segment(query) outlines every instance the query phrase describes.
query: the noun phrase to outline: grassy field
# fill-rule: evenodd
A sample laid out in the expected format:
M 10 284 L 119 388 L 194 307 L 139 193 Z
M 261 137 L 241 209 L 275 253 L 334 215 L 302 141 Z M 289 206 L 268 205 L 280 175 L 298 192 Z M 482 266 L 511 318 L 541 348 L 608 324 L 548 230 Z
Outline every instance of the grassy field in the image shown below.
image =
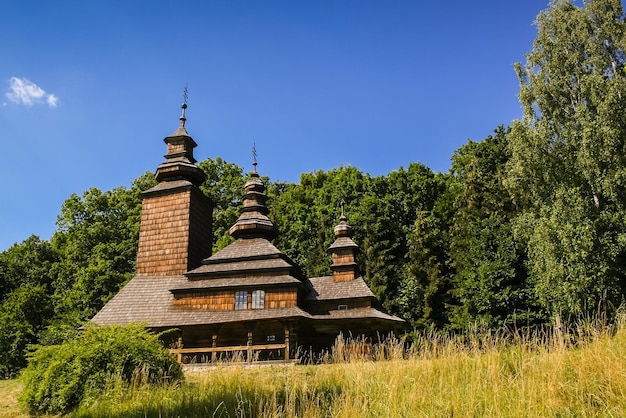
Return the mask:
M 351 417 L 626 417 L 626 328 L 622 324 L 616 328 L 581 326 L 571 333 L 558 328 L 553 332 L 532 336 L 522 336 L 514 340 L 491 334 L 460 340 L 426 335 L 407 353 L 398 344 L 390 343 L 373 355 L 378 360 L 356 359 L 346 361 L 347 347 L 339 343 L 332 364 L 251 368 L 231 366 L 198 373 L 189 373 L 184 384 L 153 388 L 120 386 L 103 397 L 85 402 L 71 416 L 78 417 Z M 0 382 L 0 416 L 10 416 L 17 411 L 14 400 L 20 385 L 14 381 Z
M 20 393 L 21 385 L 17 380 L 0 380 L 0 418 L 13 418 L 25 416 L 19 409 L 17 403 L 17 395 Z

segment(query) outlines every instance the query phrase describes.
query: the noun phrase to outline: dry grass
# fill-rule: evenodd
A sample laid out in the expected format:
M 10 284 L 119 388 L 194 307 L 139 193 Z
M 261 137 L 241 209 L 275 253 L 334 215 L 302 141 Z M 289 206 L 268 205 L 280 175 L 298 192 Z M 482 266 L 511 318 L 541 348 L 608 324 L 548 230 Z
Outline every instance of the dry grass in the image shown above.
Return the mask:
M 10 418 L 27 417 L 19 408 L 17 402 L 17 396 L 21 389 L 21 384 L 16 380 L 0 380 L 0 418 Z
M 304 366 L 276 366 L 257 368 L 226 366 L 200 373 L 187 374 L 187 382 L 175 387 L 120 386 L 103 397 L 86 402 L 72 415 L 78 417 L 248 417 L 460 417 L 626 417 L 626 328 L 622 323 L 612 328 L 598 323 L 580 325 L 569 331 L 560 325 L 550 332 L 512 337 L 504 334 L 478 333 L 468 339 L 424 335 L 407 351 L 400 342 L 390 341 L 373 351 L 358 350 L 358 355 L 351 355 L 345 342 L 339 341 L 334 352 L 326 358 L 333 363 Z M 20 391 L 15 383 L 2 383 L 0 393 Z

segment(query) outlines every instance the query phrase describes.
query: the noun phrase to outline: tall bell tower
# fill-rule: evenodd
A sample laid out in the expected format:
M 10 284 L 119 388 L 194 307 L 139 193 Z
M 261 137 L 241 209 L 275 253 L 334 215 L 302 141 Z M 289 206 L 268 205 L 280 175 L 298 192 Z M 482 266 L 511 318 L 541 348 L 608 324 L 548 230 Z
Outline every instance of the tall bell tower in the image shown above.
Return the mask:
M 153 276 L 162 276 L 179 275 L 199 266 L 202 260 L 211 255 L 212 241 L 212 212 L 214 204 L 204 194 L 199 187 L 206 178 L 205 173 L 195 165 L 196 161 L 193 155 L 193 150 L 197 145 L 185 129 L 187 103 L 185 90 L 185 102 L 182 106 L 179 128 L 171 135 L 164 139 L 167 149 L 164 162 L 158 166 L 156 173 L 157 185 L 142 194 L 142 209 L 136 271 L 136 275 Z

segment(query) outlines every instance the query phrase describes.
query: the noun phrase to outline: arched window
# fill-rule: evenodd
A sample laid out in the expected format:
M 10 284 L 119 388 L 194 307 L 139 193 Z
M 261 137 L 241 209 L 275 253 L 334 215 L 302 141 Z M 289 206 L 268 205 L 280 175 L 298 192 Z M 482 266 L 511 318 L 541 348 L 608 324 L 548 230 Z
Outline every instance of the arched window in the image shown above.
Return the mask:
M 252 292 L 252 309 L 263 309 L 264 307 L 265 296 L 265 292 L 262 290 L 256 290 Z

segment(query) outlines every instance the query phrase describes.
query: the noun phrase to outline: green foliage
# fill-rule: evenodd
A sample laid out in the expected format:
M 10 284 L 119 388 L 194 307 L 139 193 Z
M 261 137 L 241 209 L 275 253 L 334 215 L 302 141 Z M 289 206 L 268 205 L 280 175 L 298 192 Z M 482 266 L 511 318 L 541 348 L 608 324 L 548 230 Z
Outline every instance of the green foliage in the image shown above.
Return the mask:
M 0 302 L 9 293 L 21 285 L 47 285 L 52 282 L 52 278 L 50 274 L 51 267 L 58 259 L 49 242 L 41 240 L 36 236 L 32 236 L 20 243 L 14 245 L 4 252 L 0 253 Z
M 183 378 L 182 371 L 175 359 L 162 345 L 156 335 L 149 332 L 141 325 L 131 325 L 124 327 L 117 326 L 103 327 L 88 327 L 76 338 L 67 341 L 59 345 L 41 346 L 31 355 L 28 366 L 22 374 L 23 390 L 20 396 L 20 403 L 31 413 L 65 413 L 77 406 L 85 399 L 97 396 L 121 381 L 129 385 L 138 385 L 144 383 L 158 384 L 165 382 L 174 382 Z
M 199 167 L 206 173 L 207 178 L 201 188 L 206 195 L 212 200 L 215 205 L 215 209 L 213 213 L 213 252 L 217 251 L 231 243 L 233 240 L 229 233 L 229 229 L 235 222 L 240 214 L 241 202 L 244 191 L 245 179 L 242 168 L 235 164 L 226 162 L 220 156 L 214 159 L 208 158 L 200 162 Z
M 525 212 L 515 224 L 515 230 L 528 247 L 528 269 L 536 286 L 535 290 L 543 305 L 553 315 L 576 315 L 605 302 L 617 306 L 626 284 L 623 259 L 626 255 L 626 117 L 626 77 L 620 69 L 626 61 L 626 24 L 620 0 L 589 0 L 581 8 L 568 1 L 552 1 L 550 9 L 541 13 L 537 19 L 538 35 L 525 64 L 516 64 L 521 86 L 520 99 L 524 108 L 524 119 L 513 124 L 510 136 L 511 156 L 506 184 L 515 202 Z
M 49 242 L 40 240 L 37 236 L 31 236 L 20 244 L 16 244 L 0 254 L 0 378 L 6 378 L 15 375 L 20 369 L 26 365 L 25 354 L 28 345 L 37 342 L 38 334 L 48 323 L 53 311 L 52 303 L 49 296 L 52 280 L 50 269 L 58 259 Z
M 415 317 L 415 312 L 406 311 L 407 306 L 401 299 L 406 288 L 407 269 L 412 264 L 410 249 L 415 244 L 409 242 L 416 221 L 420 212 L 433 210 L 439 195 L 446 189 L 441 176 L 435 175 L 425 164 L 411 163 L 406 170 L 402 168 L 392 172 L 386 177 L 378 177 L 372 180 L 370 199 L 362 199 L 359 215 L 355 217 L 354 223 L 362 228 L 363 234 L 356 237 L 362 245 L 366 260 L 365 271 L 368 282 L 385 307 L 394 313 L 406 317 Z
M 330 259 L 327 250 L 334 240 L 333 229 L 338 222 L 342 204 L 355 233 L 354 239 L 361 249 L 361 254 L 357 258 L 360 270 L 371 289 L 387 309 L 393 313 L 412 318 L 414 306 L 405 302 L 412 296 L 408 296 L 405 270 L 409 251 L 409 237 L 419 210 L 432 210 L 445 187 L 445 183 L 423 164 L 413 163 L 406 169 L 402 168 L 387 175 L 373 178 L 353 167 L 343 167 L 325 172 L 303 173 L 297 185 L 282 184 L 268 188 L 269 193 L 274 195 L 270 201 L 272 217 L 281 233 L 274 244 L 303 267 L 309 277 L 321 276 L 330 274 Z
M 511 220 L 517 216 L 517 210 L 503 183 L 506 171 L 505 166 L 510 157 L 508 146 L 508 132 L 502 126 L 491 136 L 480 142 L 470 141 L 455 152 L 452 161 L 454 204 L 455 210 L 450 231 L 451 236 L 450 255 L 455 272 L 453 291 L 458 303 L 451 309 L 453 328 L 466 329 L 477 321 L 485 326 L 496 328 L 516 322 L 523 324 L 536 321 L 539 314 L 533 290 L 527 279 L 527 274 L 524 264 L 525 254 L 521 245 L 514 237 Z
M 94 315 L 132 276 L 134 272 L 138 238 L 140 213 L 141 207 L 139 180 L 130 190 L 119 188 L 104 192 L 94 188 L 85 191 L 81 197 L 74 194 L 63 203 L 57 223 L 59 228 L 52 238 L 52 246 L 62 259 L 54 265 L 53 273 L 55 277 L 55 304 L 58 314 L 67 316 L 68 320 L 78 324 Z
M 26 364 L 25 356 L 28 346 L 37 342 L 39 333 L 48 322 L 53 311 L 51 301 L 45 285 L 24 284 L 10 293 L 0 306 L 0 378 L 8 378 L 16 375 Z
M 409 236 L 409 251 L 407 255 L 406 274 L 403 280 L 398 300 L 403 318 L 410 322 L 414 329 L 442 329 L 448 322 L 448 306 L 451 302 L 450 293 L 450 270 L 448 256 L 448 239 L 446 231 L 441 219 L 432 211 L 418 211 L 413 230 Z
M 607 297 L 611 300 L 619 300 L 620 294 L 610 294 L 606 292 L 617 292 L 619 284 L 611 282 L 613 275 L 607 274 L 607 261 L 603 246 L 598 236 L 598 232 L 594 224 L 593 205 L 582 199 L 577 189 L 558 189 L 553 204 L 544 206 L 535 218 L 529 213 L 519 220 L 525 222 L 523 231 L 528 233 L 529 257 L 532 261 L 530 272 L 539 300 L 552 312 L 579 316 L 591 310 L 598 309 L 598 302 L 604 302 Z
M 333 227 L 338 224 L 343 201 L 350 222 L 357 207 L 366 190 L 370 178 L 353 167 L 343 167 L 326 172 L 302 173 L 299 184 L 289 186 L 281 185 L 280 192 L 268 202 L 271 210 L 271 215 L 281 234 L 274 243 L 300 265 L 309 276 L 322 276 L 330 273 L 330 260 L 327 250 L 334 240 Z M 271 186 L 268 191 L 276 191 Z

